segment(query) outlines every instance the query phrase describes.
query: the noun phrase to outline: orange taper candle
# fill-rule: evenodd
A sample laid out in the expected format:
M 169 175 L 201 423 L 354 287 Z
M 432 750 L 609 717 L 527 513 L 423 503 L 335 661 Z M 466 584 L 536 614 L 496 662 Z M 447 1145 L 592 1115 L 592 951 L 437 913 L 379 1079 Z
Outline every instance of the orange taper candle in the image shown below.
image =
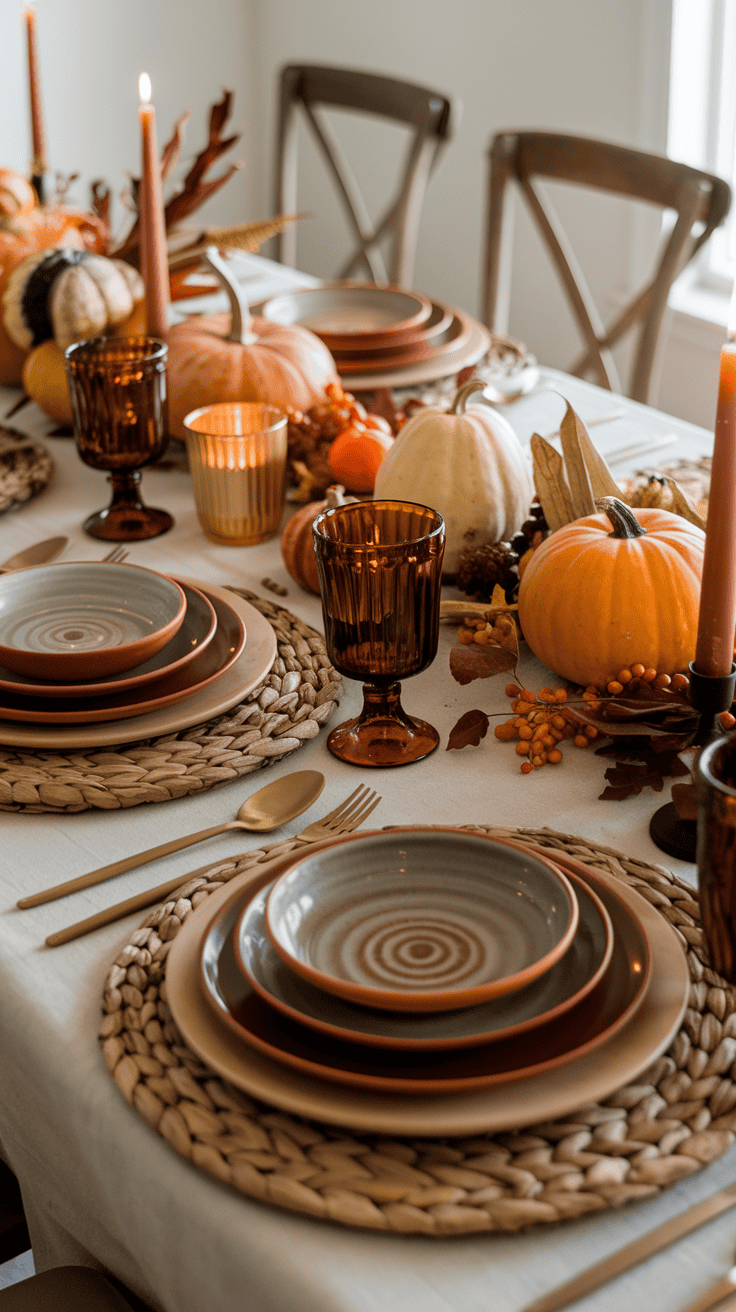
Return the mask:
M 722 348 L 720 362 L 720 379 L 714 442 L 696 651 L 694 665 L 699 674 L 720 677 L 731 673 L 736 625 L 736 287 L 731 304 L 727 341 Z
M 139 91 L 141 102 L 139 109 L 142 151 L 142 173 L 139 196 L 141 269 L 146 291 L 146 330 L 151 335 L 165 340 L 168 332 L 170 298 L 168 260 L 160 168 L 157 148 L 155 110 L 150 103 L 151 85 L 149 76 L 144 72 L 139 79 Z
M 28 63 L 33 157 L 32 170 L 33 177 L 42 175 L 46 168 L 45 145 L 36 42 L 36 10 L 32 4 L 25 8 L 25 17 L 28 53 Z

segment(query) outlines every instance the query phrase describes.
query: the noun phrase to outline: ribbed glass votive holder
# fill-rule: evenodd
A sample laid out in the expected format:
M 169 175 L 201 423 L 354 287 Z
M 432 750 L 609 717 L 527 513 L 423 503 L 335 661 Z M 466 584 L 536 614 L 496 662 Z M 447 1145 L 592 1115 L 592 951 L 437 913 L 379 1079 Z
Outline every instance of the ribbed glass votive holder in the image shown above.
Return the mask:
M 284 505 L 287 449 L 287 418 L 281 411 L 260 403 L 224 402 L 200 408 L 185 416 L 184 425 L 197 514 L 203 530 L 211 540 L 224 545 L 247 546 L 268 540 L 278 532 Z

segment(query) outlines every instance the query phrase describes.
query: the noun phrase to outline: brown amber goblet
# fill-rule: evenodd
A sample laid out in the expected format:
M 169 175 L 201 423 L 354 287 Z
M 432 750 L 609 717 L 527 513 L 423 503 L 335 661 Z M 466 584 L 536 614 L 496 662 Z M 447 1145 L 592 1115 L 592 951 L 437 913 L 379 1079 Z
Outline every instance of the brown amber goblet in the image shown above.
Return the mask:
M 697 874 L 702 922 L 712 968 L 732 983 L 736 983 L 736 734 L 718 737 L 703 749 L 697 761 L 696 770 L 698 790 L 697 853 Z
M 166 532 L 175 522 L 168 512 L 146 506 L 140 498 L 140 469 L 161 457 L 166 444 L 166 344 L 152 337 L 111 338 L 96 338 L 70 346 L 65 353 L 77 449 L 83 461 L 94 468 L 108 471 L 113 494 L 109 507 L 88 517 L 83 526 L 92 537 L 110 541 L 136 541 L 152 538 Z
M 370 501 L 351 504 L 323 512 L 313 523 L 327 651 L 335 668 L 344 676 L 364 681 L 362 714 L 331 731 L 326 743 L 333 755 L 352 764 L 371 767 L 403 765 L 423 758 L 436 748 L 440 737 L 432 725 L 407 715 L 400 702 L 400 680 L 419 673 L 431 663 L 437 652 L 442 564 L 445 540 L 444 520 L 437 511 L 405 501 Z

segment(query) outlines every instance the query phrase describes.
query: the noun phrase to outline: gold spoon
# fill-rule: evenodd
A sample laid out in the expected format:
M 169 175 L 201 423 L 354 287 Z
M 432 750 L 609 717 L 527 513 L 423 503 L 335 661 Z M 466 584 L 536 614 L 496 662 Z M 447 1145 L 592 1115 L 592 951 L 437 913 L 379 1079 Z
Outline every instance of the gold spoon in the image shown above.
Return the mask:
M 33 545 L 17 553 L 0 565 L 0 573 L 11 572 L 28 566 L 32 566 L 48 562 L 54 559 L 64 550 L 68 543 L 68 537 L 60 536 Z
M 107 880 L 127 871 L 219 834 L 236 829 L 264 832 L 273 830 L 304 812 L 320 796 L 325 784 L 325 776 L 319 771 L 307 770 L 286 775 L 274 781 L 251 796 L 240 808 L 235 819 L 173 840 L 19 900 L 17 906 L 22 909 L 34 907 Z

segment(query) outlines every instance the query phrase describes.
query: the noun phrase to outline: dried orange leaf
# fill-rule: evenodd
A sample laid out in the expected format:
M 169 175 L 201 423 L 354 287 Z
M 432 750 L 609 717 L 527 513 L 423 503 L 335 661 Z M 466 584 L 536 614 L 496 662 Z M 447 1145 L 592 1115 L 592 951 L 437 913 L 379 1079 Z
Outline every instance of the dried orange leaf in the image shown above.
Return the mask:
M 467 746 L 478 746 L 487 733 L 489 726 L 489 718 L 483 711 L 474 710 L 464 714 L 455 725 L 451 732 L 446 750 L 459 750 Z
M 479 678 L 488 678 L 515 668 L 517 661 L 517 655 L 499 646 L 489 644 L 485 646 L 471 644 L 452 647 L 450 655 L 450 670 L 455 680 L 463 686 Z

